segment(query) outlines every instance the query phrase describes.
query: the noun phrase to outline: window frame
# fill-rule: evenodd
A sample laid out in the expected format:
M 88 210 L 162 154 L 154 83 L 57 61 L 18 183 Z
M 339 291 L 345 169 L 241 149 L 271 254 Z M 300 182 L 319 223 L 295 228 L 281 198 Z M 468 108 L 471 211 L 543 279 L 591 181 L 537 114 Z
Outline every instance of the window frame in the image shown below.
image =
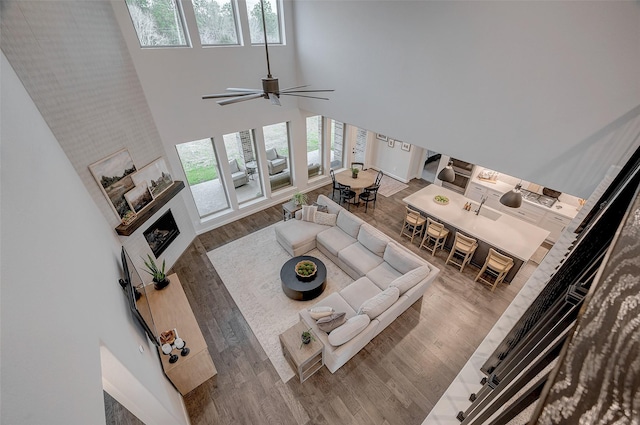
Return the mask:
M 220 43 L 216 44 L 203 43 L 201 34 L 200 33 L 200 28 L 197 21 L 198 19 L 195 8 L 193 4 L 193 0 L 190 0 L 194 15 L 196 27 L 201 47 L 203 48 L 220 47 L 228 47 L 243 46 L 243 41 L 241 24 L 241 20 L 239 14 L 239 9 L 238 5 L 237 0 L 228 0 L 231 5 L 235 27 L 236 38 L 237 42 L 235 43 L 224 44 Z
M 284 26 L 284 8 L 281 0 L 272 0 L 276 5 L 276 12 L 277 16 L 279 41 L 277 42 L 268 42 L 268 46 L 278 46 L 285 45 Z M 265 43 L 264 40 L 260 42 L 254 43 L 252 38 L 251 29 L 251 17 L 250 12 L 248 8 L 248 3 L 244 2 L 247 6 L 246 11 L 247 15 L 249 38 L 249 44 L 252 46 L 264 46 Z M 265 33 L 265 39 L 267 37 Z M 270 1 L 268 0 L 262 0 L 265 1 Z
M 125 5 L 135 33 L 140 49 L 152 49 L 175 48 L 191 48 L 192 46 L 189 29 L 188 29 L 183 8 L 180 0 L 167 0 L 173 3 L 176 8 L 176 12 L 178 17 L 178 22 L 183 35 L 185 44 L 175 45 L 142 45 L 136 24 L 130 10 L 127 0 L 124 0 Z

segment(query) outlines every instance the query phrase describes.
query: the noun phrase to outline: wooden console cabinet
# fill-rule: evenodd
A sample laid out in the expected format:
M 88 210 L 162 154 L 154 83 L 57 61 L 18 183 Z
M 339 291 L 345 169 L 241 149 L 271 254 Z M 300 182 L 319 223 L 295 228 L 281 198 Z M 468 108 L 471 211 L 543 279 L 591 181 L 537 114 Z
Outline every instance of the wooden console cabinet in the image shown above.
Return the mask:
M 165 373 L 181 394 L 185 395 L 218 373 L 208 351 L 206 343 L 176 273 L 168 276 L 171 282 L 167 287 L 161 290 L 157 290 L 152 286 L 145 287 L 154 323 L 158 333 L 175 328 L 190 350 L 189 354 L 185 357 L 181 356 L 179 350 L 173 350 L 179 356 L 179 360 L 174 364 L 169 363 L 169 356 L 163 354 L 159 351 Z

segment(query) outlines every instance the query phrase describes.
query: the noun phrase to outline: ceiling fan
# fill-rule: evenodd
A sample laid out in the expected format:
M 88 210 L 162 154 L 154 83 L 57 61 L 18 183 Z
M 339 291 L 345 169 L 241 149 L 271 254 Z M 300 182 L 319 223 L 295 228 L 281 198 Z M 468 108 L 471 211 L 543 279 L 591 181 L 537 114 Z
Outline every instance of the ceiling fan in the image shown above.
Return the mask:
M 325 100 L 330 100 L 325 97 L 312 96 L 305 93 L 333 92 L 333 89 L 323 90 L 298 90 L 310 86 L 306 85 L 292 87 L 280 90 L 278 79 L 272 77 L 270 67 L 264 7 L 264 0 L 260 0 L 262 15 L 262 19 L 264 40 L 267 64 L 267 77 L 262 78 L 262 89 L 236 88 L 227 88 L 228 93 L 206 95 L 201 98 L 205 99 L 230 98 L 216 101 L 221 106 L 253 99 L 262 98 L 269 99 L 273 105 L 280 105 L 279 97 L 284 95 L 289 96 L 304 97 Z

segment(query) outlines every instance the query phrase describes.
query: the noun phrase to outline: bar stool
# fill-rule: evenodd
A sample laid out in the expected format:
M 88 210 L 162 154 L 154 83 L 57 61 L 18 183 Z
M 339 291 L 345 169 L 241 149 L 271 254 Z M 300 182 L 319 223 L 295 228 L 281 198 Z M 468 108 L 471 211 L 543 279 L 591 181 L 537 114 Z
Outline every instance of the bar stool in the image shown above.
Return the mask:
M 478 246 L 477 240 L 473 238 L 466 236 L 459 232 L 456 232 L 454 242 L 449 255 L 446 261 L 445 265 L 450 262 L 458 266 L 461 273 L 464 268 L 470 261 Z M 457 256 L 462 257 L 460 263 L 455 261 Z
M 485 263 L 476 277 L 474 281 L 480 280 L 481 282 L 489 285 L 492 287 L 491 291 L 493 292 L 498 283 L 501 283 L 504 279 L 506 275 L 512 267 L 514 263 L 512 258 L 499 253 L 492 248 L 490 248 Z M 483 275 L 485 273 L 496 276 L 493 282 L 489 280 L 485 279 Z
M 423 248 L 423 246 L 435 256 L 435 251 L 439 248 L 444 248 L 445 243 L 448 235 L 450 231 L 444 227 L 444 224 L 435 221 L 427 217 L 427 226 L 425 234 L 419 248 Z M 429 246 L 429 242 L 433 242 L 433 247 Z
M 406 206 L 406 214 L 403 225 L 399 236 L 406 236 L 411 238 L 411 244 L 416 234 L 420 235 L 424 228 L 427 219 L 418 212 Z

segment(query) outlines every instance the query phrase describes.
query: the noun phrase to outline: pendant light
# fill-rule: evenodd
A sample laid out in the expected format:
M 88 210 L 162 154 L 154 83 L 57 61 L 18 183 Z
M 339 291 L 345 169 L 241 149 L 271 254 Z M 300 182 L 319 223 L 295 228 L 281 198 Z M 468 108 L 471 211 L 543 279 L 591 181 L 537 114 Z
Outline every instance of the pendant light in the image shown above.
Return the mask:
M 520 190 L 521 188 L 521 183 L 518 183 L 512 190 L 502 195 L 500 199 L 500 203 L 508 207 L 513 208 L 519 208 L 522 203 L 522 195 Z
M 448 182 L 450 183 L 454 182 L 455 178 L 455 173 L 452 167 L 452 162 L 450 159 L 447 166 L 440 171 L 437 176 L 438 179 L 444 182 Z

